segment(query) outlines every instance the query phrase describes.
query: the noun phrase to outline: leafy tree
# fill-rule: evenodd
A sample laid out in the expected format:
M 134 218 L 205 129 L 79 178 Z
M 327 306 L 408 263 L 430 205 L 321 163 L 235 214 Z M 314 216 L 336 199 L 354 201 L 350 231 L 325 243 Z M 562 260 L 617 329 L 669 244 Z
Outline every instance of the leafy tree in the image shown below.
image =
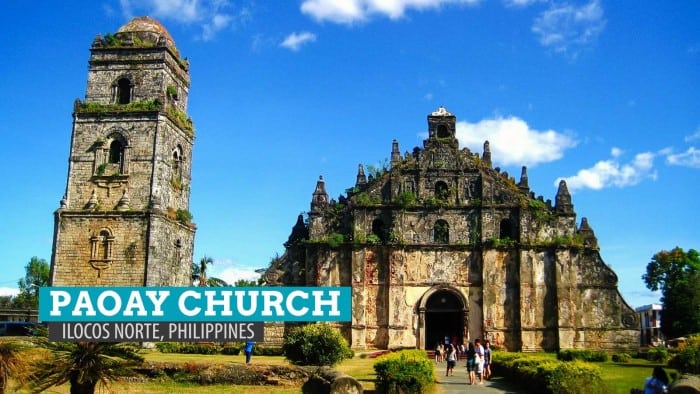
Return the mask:
M 700 255 L 696 250 L 690 249 L 686 253 L 680 246 L 670 251 L 661 251 L 654 255 L 646 268 L 646 273 L 642 277 L 648 288 L 654 291 L 661 289 L 663 308 L 661 323 L 661 330 L 668 339 L 700 332 Z
M 7 392 L 9 379 L 11 377 L 22 383 L 26 377 L 27 365 L 22 353 L 27 349 L 26 345 L 17 341 L 2 341 L 0 344 L 0 394 Z
M 191 274 L 193 282 L 197 282 L 199 287 L 224 287 L 229 286 L 227 282 L 221 279 L 214 277 L 208 277 L 207 272 L 208 266 L 213 264 L 214 262 L 213 258 L 207 256 L 203 256 L 200 260 L 199 264 L 192 263 L 192 274 Z
M 79 342 L 50 342 L 44 338 L 36 343 L 51 351 L 52 356 L 37 360 L 32 366 L 33 373 L 30 377 L 34 391 L 38 392 L 70 382 L 70 394 L 93 394 L 98 383 L 107 386 L 111 382 L 123 376 L 133 375 L 132 367 L 140 365 L 143 359 L 138 353 L 138 345 L 133 343 Z
M 252 280 L 240 279 L 235 282 L 234 282 L 233 286 L 238 287 L 251 287 L 260 286 L 264 284 L 265 282 L 263 277 L 261 276 L 256 280 Z
M 34 256 L 25 267 L 25 277 L 18 281 L 20 292 L 13 301 L 14 307 L 25 308 L 38 308 L 38 301 L 39 287 L 48 286 L 49 282 L 50 268 L 46 260 Z

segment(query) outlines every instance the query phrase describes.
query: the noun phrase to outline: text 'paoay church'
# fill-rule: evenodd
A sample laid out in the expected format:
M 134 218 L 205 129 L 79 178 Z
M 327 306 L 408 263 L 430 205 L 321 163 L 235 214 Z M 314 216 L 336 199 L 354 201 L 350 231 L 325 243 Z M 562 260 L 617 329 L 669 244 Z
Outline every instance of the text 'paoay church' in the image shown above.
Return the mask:
M 353 348 L 432 347 L 445 336 L 463 341 L 486 338 L 504 349 L 529 351 L 574 348 L 622 349 L 637 346 L 637 317 L 618 292 L 616 274 L 602 261 L 594 232 L 584 217 L 579 224 L 566 184 L 561 181 L 554 203 L 537 196 L 529 189 L 527 170 L 524 166 L 518 181 L 493 166 L 488 141 L 481 155 L 458 147 L 455 116 L 442 106 L 427 116 L 428 136 L 423 145 L 401 155 L 398 141 L 392 143 L 390 166 L 367 175 L 360 164 L 355 185 L 336 201 L 328 198 L 323 177 L 317 181 L 307 218 L 300 215 L 285 245 L 286 252 L 270 266 L 264 276 L 268 285 L 348 286 L 352 288 L 352 322 L 337 324 Z M 122 26 L 114 36 L 96 37 L 92 44 L 86 98 L 75 103 L 67 188 L 56 214 L 51 276 L 52 285 L 117 286 L 190 286 L 190 271 L 195 230 L 189 211 L 190 170 L 194 128 L 186 113 L 190 66 L 181 58 L 169 33 L 155 20 L 141 16 Z

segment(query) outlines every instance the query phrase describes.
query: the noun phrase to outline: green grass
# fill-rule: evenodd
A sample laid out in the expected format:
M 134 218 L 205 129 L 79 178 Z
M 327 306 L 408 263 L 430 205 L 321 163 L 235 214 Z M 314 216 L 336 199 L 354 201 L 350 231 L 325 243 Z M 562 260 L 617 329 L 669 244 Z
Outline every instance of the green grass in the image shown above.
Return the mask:
M 602 377 L 605 382 L 610 388 L 614 394 L 629 394 L 631 388 L 642 388 L 644 384 L 645 379 L 651 375 L 654 366 L 662 366 L 669 376 L 677 371 L 660 364 L 652 363 L 646 360 L 632 358 L 628 363 L 618 363 L 612 362 L 594 363 L 600 367 Z

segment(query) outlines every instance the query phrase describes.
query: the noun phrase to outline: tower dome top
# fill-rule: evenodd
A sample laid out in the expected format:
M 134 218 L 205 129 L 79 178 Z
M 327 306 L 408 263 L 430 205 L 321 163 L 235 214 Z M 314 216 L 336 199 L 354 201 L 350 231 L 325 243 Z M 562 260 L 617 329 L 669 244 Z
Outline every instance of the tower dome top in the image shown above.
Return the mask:
M 141 39 L 157 43 L 159 37 L 163 37 L 166 41 L 165 46 L 171 47 L 175 47 L 175 43 L 173 38 L 164 26 L 157 20 L 147 16 L 143 16 L 134 18 L 119 28 L 116 34 L 136 33 Z

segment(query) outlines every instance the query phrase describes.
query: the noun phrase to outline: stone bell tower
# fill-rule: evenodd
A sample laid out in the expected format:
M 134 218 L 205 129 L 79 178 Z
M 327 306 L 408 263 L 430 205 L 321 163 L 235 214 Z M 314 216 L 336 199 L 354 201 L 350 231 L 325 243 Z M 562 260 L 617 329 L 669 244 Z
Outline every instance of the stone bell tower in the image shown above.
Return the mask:
M 51 271 L 51 281 L 53 286 L 184 286 L 190 284 L 195 229 L 189 209 L 191 174 L 191 159 L 194 137 L 193 123 L 186 113 L 190 80 L 188 60 L 182 60 L 170 34 L 157 20 L 140 16 L 128 22 L 115 33 L 96 37 L 92 44 L 85 101 L 75 100 L 66 192 L 56 212 Z

